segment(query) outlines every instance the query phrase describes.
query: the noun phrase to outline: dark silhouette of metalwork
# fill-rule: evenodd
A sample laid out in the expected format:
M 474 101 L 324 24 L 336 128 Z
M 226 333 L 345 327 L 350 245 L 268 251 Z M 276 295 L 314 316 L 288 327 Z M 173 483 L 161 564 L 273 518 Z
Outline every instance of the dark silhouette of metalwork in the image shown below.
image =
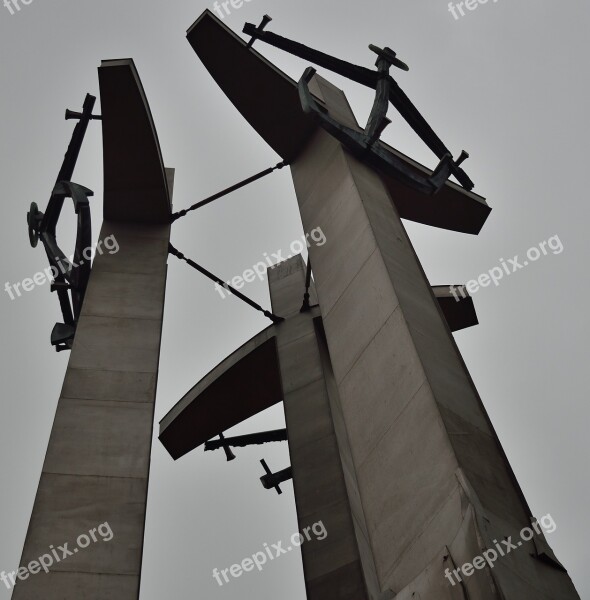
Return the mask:
M 232 451 L 230 445 L 226 440 L 222 432 L 219 435 L 219 440 L 220 448 L 223 448 L 224 451 L 228 462 L 234 460 L 236 457 L 234 453 Z
M 223 434 L 219 434 L 219 440 L 208 440 L 204 446 L 204 451 L 212 451 L 220 449 L 224 449 L 228 463 L 236 458 L 235 454 L 232 452 L 231 447 L 245 447 L 251 445 L 259 445 L 272 442 L 278 442 L 287 441 L 287 428 L 274 430 L 225 438 Z M 292 478 L 292 471 L 291 466 L 276 473 L 272 473 L 264 459 L 261 459 L 261 463 L 267 474 L 260 478 L 265 489 L 275 489 L 278 494 L 282 494 L 280 484 Z
M 306 270 L 305 289 L 303 303 L 300 312 L 308 312 L 312 308 L 310 304 L 310 295 L 309 291 L 311 284 L 311 272 L 312 274 L 311 263 L 309 256 Z
M 395 52 L 389 48 L 380 48 L 371 44 L 368 48 L 377 55 L 375 71 L 347 62 L 278 35 L 264 30 L 270 19 L 267 14 L 258 27 L 250 23 L 245 24 L 243 32 L 251 37 L 248 47 L 257 39 L 339 74 L 376 91 L 373 107 L 364 131 L 358 131 L 342 124 L 328 114 L 325 109 L 316 102 L 309 91 L 308 85 L 315 72 L 313 68 L 307 68 L 298 85 L 303 110 L 313 118 L 318 124 L 344 144 L 353 154 L 383 172 L 396 178 L 419 192 L 431 195 L 439 192 L 451 175 L 466 189 L 471 190 L 475 185 L 460 166 L 469 155 L 463 150 L 456 161 L 451 153 L 389 73 L 392 66 L 408 71 L 409 67 L 397 57 Z M 394 152 L 383 144 L 378 144 L 381 134 L 390 122 L 386 115 L 390 102 L 439 159 L 439 163 L 430 176 L 419 174 L 412 169 Z
M 243 435 L 226 438 L 221 433 L 218 440 L 211 440 L 206 442 L 204 446 L 204 451 L 214 451 L 222 448 L 227 449 L 231 447 L 244 447 L 252 445 L 259 445 L 267 443 L 276 442 L 287 441 L 287 429 L 278 429 L 269 431 Z M 233 460 L 231 457 L 227 460 Z
M 291 466 L 275 473 L 270 470 L 265 460 L 261 459 L 261 463 L 267 474 L 260 478 L 262 484 L 265 489 L 275 489 L 278 494 L 282 494 L 280 484 L 288 480 L 292 479 L 293 475 Z
M 268 168 L 263 171 L 252 176 L 217 193 L 205 199 L 194 204 L 188 208 L 179 211 L 171 215 L 171 223 L 184 216 L 189 212 L 195 210 L 231 193 L 272 173 L 276 170 L 280 170 L 288 164 L 284 161 L 281 161 L 273 167 Z
M 43 243 L 54 277 L 50 290 L 57 293 L 64 322 L 55 324 L 51 334 L 51 344 L 59 351 L 71 349 L 79 316 L 90 274 L 91 263 L 84 255 L 84 251 L 91 246 L 91 217 L 89 199 L 94 194 L 91 190 L 71 181 L 88 125 L 91 120 L 100 120 L 101 116 L 91 115 L 96 99 L 87 93 L 81 112 L 66 110 L 66 120 L 73 119 L 78 120 L 49 200 L 45 213 L 41 212 L 36 203 L 32 202 L 27 217 L 29 239 L 32 247 L 36 247 L 39 241 Z M 56 228 L 66 198 L 72 198 L 77 218 L 77 234 L 74 252 L 70 262 L 57 243 Z

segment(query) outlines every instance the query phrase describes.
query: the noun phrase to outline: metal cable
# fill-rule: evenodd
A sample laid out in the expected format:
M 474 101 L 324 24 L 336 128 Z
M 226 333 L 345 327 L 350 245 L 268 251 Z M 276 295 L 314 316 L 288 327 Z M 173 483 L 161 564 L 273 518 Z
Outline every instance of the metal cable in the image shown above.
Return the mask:
M 194 204 L 190 207 L 177 212 L 171 215 L 171 223 L 184 216 L 189 212 L 197 209 L 213 201 L 260 179 L 270 174 L 276 170 L 280 170 L 288 164 L 285 160 L 276 165 L 246 179 L 207 198 Z
M 262 313 L 276 324 L 285 320 L 281 317 L 277 316 L 270 312 L 264 309 L 258 304 L 201 266 L 187 257 L 170 244 L 169 245 L 169 253 L 184 261 L 189 265 L 216 283 L 228 290 L 244 302 L 253 308 Z

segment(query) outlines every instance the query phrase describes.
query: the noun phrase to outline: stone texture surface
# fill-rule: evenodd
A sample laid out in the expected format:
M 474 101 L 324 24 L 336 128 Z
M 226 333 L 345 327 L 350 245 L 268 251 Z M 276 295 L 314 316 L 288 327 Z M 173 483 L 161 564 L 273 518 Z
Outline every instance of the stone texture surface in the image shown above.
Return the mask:
M 16 600 L 44 597 L 52 599 L 129 600 L 138 598 L 156 388 L 166 275 L 168 225 L 147 225 L 140 227 L 104 222 L 99 239 L 115 235 L 119 252 L 97 254 L 55 417 L 21 563 L 21 567 L 65 543 L 76 553 L 52 565 L 49 574 L 37 574 L 17 583 L 12 597 Z M 78 547 L 77 538 L 104 523 L 104 537 L 95 532 L 97 539 L 84 548 Z M 109 528 L 113 538 L 105 542 Z
M 323 600 L 327 597 L 360 600 L 369 599 L 356 542 L 352 513 L 348 499 L 341 456 L 334 426 L 326 376 L 326 358 L 321 351 L 321 327 L 317 323 L 318 309 L 300 314 L 305 286 L 305 266 L 299 255 L 268 271 L 273 312 L 284 317 L 286 321 L 275 326 L 283 392 L 285 413 L 298 519 L 301 532 L 305 527 L 321 521 L 328 534 L 324 540 L 311 539 L 301 546 L 308 600 Z M 312 287 L 310 303 L 315 304 L 316 293 Z M 339 595 L 333 596 L 334 589 L 340 590 Z
M 304 230 L 321 227 L 328 243 L 309 249 L 333 376 L 332 411 L 364 571 L 373 599 L 382 593 L 401 598 L 455 598 L 457 592 L 444 577 L 444 557 L 458 565 L 469 562 L 497 539 L 516 534 L 530 523 L 531 514 L 451 334 L 443 314 L 395 208 L 406 192 L 402 186 L 385 185 L 378 174 L 347 153 L 333 137 L 320 130 L 291 167 Z M 464 585 L 467 598 L 519 600 L 525 597 L 578 598 L 568 575 L 540 560 L 534 548 L 505 556 L 501 568 L 477 570 Z M 353 125 L 355 121 L 343 93 L 316 75 L 314 92 L 322 96 L 330 113 Z

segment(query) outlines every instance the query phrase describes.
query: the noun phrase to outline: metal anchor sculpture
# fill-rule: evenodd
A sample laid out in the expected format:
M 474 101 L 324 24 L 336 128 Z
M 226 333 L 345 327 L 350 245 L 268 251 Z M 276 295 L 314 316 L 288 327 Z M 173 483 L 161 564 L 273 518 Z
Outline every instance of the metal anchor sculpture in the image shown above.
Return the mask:
M 71 181 L 76 163 L 89 122 L 100 117 L 91 114 L 96 98 L 87 94 L 81 114 L 66 110 L 66 119 L 78 119 L 54 187 L 45 213 L 40 211 L 36 203 L 32 202 L 27 217 L 29 239 L 32 247 L 36 247 L 41 240 L 48 258 L 53 277 L 51 292 L 57 292 L 64 322 L 55 324 L 51 336 L 51 344 L 59 351 L 71 349 L 91 269 L 90 261 L 84 255 L 84 251 L 91 246 L 91 216 L 88 198 L 94 195 L 92 191 Z M 70 261 L 56 242 L 56 227 L 66 198 L 72 198 L 77 216 L 77 234 L 74 253 Z
M 353 154 L 376 168 L 425 194 L 432 195 L 439 191 L 451 175 L 468 191 L 475 185 L 460 166 L 469 155 L 463 150 L 457 160 L 453 160 L 451 153 L 389 73 L 392 65 L 406 71 L 410 68 L 398 58 L 392 49 L 369 45 L 370 50 L 377 54 L 375 71 L 347 62 L 270 32 L 263 29 L 272 20 L 266 14 L 258 27 L 250 23 L 244 24 L 243 33 L 251 36 L 248 48 L 257 39 L 339 74 L 376 91 L 373 107 L 364 131 L 360 132 L 342 124 L 328 114 L 312 97 L 308 84 L 316 71 L 310 67 L 304 73 L 298 84 L 303 110 L 317 121 L 319 125 L 344 144 Z M 386 116 L 390 102 L 439 159 L 439 163 L 430 176 L 417 174 L 397 155 L 384 145 L 377 143 L 385 127 L 391 122 Z

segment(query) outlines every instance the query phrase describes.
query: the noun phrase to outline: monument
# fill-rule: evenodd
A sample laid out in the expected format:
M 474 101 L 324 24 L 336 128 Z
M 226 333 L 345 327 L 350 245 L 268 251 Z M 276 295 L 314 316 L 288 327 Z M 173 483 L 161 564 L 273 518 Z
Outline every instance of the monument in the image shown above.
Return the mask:
M 579 595 L 539 529 L 493 563 L 474 559 L 512 539 L 519 531 L 536 524 L 452 336 L 452 331 L 478 324 L 471 298 L 453 299 L 450 286 L 430 286 L 402 223 L 402 218 L 467 234 L 478 234 L 491 210 L 463 168 L 464 150 L 456 160 L 390 74 L 391 68 L 408 69 L 390 48 L 369 47 L 377 57 L 375 70 L 354 65 L 265 30 L 271 18 L 243 28 L 250 40 L 244 41 L 207 10 L 187 32 L 190 45 L 231 102 L 281 158 L 281 163 L 178 213 L 171 213 L 173 171 L 165 168 L 144 90 L 132 60 L 104 61 L 99 69 L 101 115 L 92 115 L 94 99 L 88 95 L 81 113 L 66 113 L 78 122 L 45 213 L 34 203 L 26 217 L 32 246 L 41 241 L 56 272 L 52 290 L 58 294 L 64 322 L 55 326 L 50 340 L 57 350 L 72 350 L 20 564 L 31 564 L 56 543 L 71 541 L 107 522 L 115 537 L 109 544 L 90 545 L 53 564 L 46 575 L 31 578 L 18 570 L 14 600 L 129 600 L 138 598 L 153 421 L 168 257 L 169 253 L 223 286 L 224 282 L 170 244 L 170 224 L 198 207 L 287 165 L 291 172 L 305 232 L 320 227 L 328 243 L 310 247 L 307 266 L 299 255 L 268 269 L 272 310 L 267 310 L 234 289 L 235 295 L 270 318 L 271 324 L 228 357 L 189 391 L 160 423 L 160 440 L 175 460 L 203 444 L 206 450 L 223 449 L 229 461 L 243 445 L 288 441 L 291 465 L 261 465 L 261 483 L 272 494 L 292 478 L 300 529 L 321 520 L 330 536 L 302 545 L 307 600 L 469 600 L 576 599 Z M 102 122 L 104 157 L 104 220 L 99 238 L 116 237 L 120 250 L 86 263 L 83 251 L 90 241 L 90 190 L 71 181 L 85 130 L 93 119 Z M 267 43 L 375 90 L 375 102 L 365 129 L 359 126 L 343 92 L 308 66 L 297 84 L 255 51 L 254 42 Z M 438 158 L 431 170 L 381 141 L 391 103 Z M 229 437 L 226 430 L 280 401 L 284 404 L 286 429 Z M 66 198 L 72 198 L 78 217 L 78 237 L 72 261 L 57 245 L 56 224 Z
M 486 563 L 462 578 L 460 567 L 535 522 L 454 341 L 451 330 L 475 323 L 471 301 L 459 305 L 429 284 L 400 218 L 465 233 L 478 234 L 490 211 L 484 199 L 472 192 L 473 184 L 460 165 L 469 156 L 463 151 L 456 161 L 391 76 L 390 67 L 408 68 L 390 48 L 369 47 L 377 56 L 376 71 L 358 67 L 264 30 L 271 18 L 265 17 L 259 26 L 246 24 L 247 44 L 207 10 L 189 29 L 187 38 L 202 63 L 239 112 L 290 167 L 305 232 L 320 226 L 329 243 L 308 249 L 314 277 L 310 305 L 301 312 L 306 277 L 301 259 L 294 258 L 268 271 L 273 314 L 282 318 L 241 347 L 190 390 L 160 423 L 160 439 L 175 460 L 201 444 L 223 448 L 232 460 L 232 446 L 276 440 L 277 432 L 255 434 L 248 439 L 212 438 L 272 404 L 283 401 L 291 467 L 261 477 L 265 487 L 279 489 L 281 481 L 292 475 L 300 529 L 321 518 L 330 534 L 326 540 L 302 545 L 307 600 L 395 600 L 579 598 L 569 578 L 541 532 L 492 564 Z M 251 47 L 258 39 L 376 90 L 375 102 L 366 128 L 360 128 L 343 92 L 308 67 L 297 84 Z M 438 157 L 439 164 L 431 171 L 380 141 L 390 102 Z
M 51 289 L 58 293 L 65 323 L 57 323 L 50 339 L 57 349 L 71 351 L 20 565 L 26 567 L 55 548 L 58 553 L 48 573 L 17 577 L 13 600 L 114 600 L 129 600 L 138 598 L 163 309 L 170 227 L 173 171 L 164 168 L 156 131 L 139 76 L 132 60 L 103 61 L 99 71 L 104 163 L 104 218 L 99 239 L 115 236 L 120 251 L 96 255 L 91 271 L 87 262 L 81 265 L 83 251 L 90 243 L 88 204 L 89 190 L 71 182 L 76 159 L 95 99 L 88 96 L 82 114 L 66 116 L 80 119 L 45 215 L 33 206 L 27 219 L 32 243 L 42 239 L 51 264 L 64 263 Z M 55 242 L 55 226 L 65 197 L 72 195 L 78 215 L 78 235 L 73 267 Z M 76 538 L 108 522 L 114 537 L 107 543 L 93 543 L 78 552 Z M 73 555 L 62 557 L 59 544 L 70 544 L 65 550 Z

